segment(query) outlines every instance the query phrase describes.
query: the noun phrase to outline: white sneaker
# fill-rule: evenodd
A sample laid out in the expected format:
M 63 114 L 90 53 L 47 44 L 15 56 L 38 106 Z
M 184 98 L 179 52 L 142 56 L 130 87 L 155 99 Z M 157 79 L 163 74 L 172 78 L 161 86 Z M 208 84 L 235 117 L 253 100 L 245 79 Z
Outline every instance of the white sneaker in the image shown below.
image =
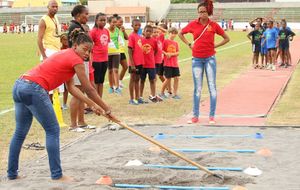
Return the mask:
M 80 133 L 85 132 L 85 130 L 79 127 L 73 128 L 74 127 L 69 127 L 69 131 L 74 132 L 79 132 Z
M 272 71 L 275 71 L 276 70 L 276 66 L 274 65 L 272 65 Z
M 269 70 L 273 67 L 272 66 L 271 64 L 267 64 L 266 69 Z
M 80 128 L 85 129 L 96 129 L 96 126 L 89 125 L 85 125 L 83 126 L 79 126 Z
M 122 89 L 124 88 L 124 86 L 121 80 L 119 80 L 119 88 Z
M 68 108 L 68 107 L 65 103 L 62 107 L 63 110 L 67 110 Z

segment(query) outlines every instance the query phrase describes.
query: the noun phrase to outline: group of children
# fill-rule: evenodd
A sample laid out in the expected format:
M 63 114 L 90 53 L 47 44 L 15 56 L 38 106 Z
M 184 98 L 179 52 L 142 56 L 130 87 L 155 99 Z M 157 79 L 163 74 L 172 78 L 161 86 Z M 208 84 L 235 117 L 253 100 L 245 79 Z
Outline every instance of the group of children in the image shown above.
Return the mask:
M 281 22 L 274 26 L 274 21 L 270 19 L 263 23 L 263 18 L 257 18 L 250 22 L 250 26 L 254 28 L 247 36 L 251 40 L 252 44 L 253 57 L 252 62 L 255 69 L 259 68 L 260 69 L 266 69 L 270 70 L 275 71 L 278 58 L 280 57 L 281 61 L 279 63 L 279 67 L 284 67 L 286 68 L 291 65 L 291 58 L 289 48 L 289 41 L 292 41 L 295 34 L 287 25 L 286 19 L 282 19 Z M 259 62 L 259 53 L 261 56 L 261 62 Z

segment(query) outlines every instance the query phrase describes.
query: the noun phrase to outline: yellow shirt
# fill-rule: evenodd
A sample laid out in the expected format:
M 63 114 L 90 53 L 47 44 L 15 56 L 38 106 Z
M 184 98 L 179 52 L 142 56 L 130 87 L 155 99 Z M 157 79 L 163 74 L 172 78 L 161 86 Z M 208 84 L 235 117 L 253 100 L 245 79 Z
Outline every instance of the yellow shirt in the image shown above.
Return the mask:
M 59 22 L 56 16 L 55 15 L 53 19 L 48 16 L 49 15 L 45 15 L 40 19 L 44 20 L 44 21 L 46 25 L 46 29 L 43 38 L 43 44 L 44 48 L 49 49 L 55 50 L 59 51 L 61 45 L 59 36 L 60 29 Z

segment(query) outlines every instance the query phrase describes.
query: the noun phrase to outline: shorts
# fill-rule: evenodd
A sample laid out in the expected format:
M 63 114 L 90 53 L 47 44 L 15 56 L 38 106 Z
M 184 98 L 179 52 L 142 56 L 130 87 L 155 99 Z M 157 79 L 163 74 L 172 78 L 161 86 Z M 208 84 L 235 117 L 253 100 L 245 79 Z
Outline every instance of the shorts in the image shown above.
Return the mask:
M 164 76 L 169 79 L 170 78 L 179 77 L 180 75 L 180 71 L 178 67 L 166 67 L 165 65 L 164 70 Z
M 266 55 L 268 51 L 268 49 L 264 46 L 262 47 L 261 48 L 261 55 Z
M 279 43 L 279 49 L 285 51 L 289 49 L 289 43 Z
M 136 75 L 141 75 L 141 73 L 143 69 L 143 65 L 136 65 L 138 66 L 134 66 L 136 67 L 136 71 L 134 73 L 132 70 L 132 65 L 131 67 L 130 65 L 128 70 L 130 74 L 133 73 L 138 74 Z
M 108 62 L 108 66 L 109 70 L 113 69 L 117 69 L 119 68 L 120 60 L 120 54 L 115 54 L 117 55 L 109 55 L 108 58 L 109 58 Z
M 268 52 L 274 50 L 272 51 L 277 51 L 277 48 L 268 48 Z
M 252 52 L 257 54 L 260 53 L 261 49 L 260 45 L 258 44 L 252 44 Z
M 108 65 L 108 62 L 93 62 L 92 65 L 94 69 L 94 78 L 95 84 L 103 84 L 105 80 L 105 77 Z
M 121 53 L 120 55 L 120 59 L 121 61 L 126 60 L 127 60 L 126 55 L 125 53 Z
M 84 61 L 85 71 L 86 76 L 89 78 L 89 62 L 88 61 Z M 73 76 L 74 84 L 75 85 L 80 86 L 81 84 L 79 79 L 77 75 L 76 74 Z
M 164 67 L 162 63 L 157 63 L 156 66 L 156 74 L 160 76 L 163 76 L 164 71 Z
M 47 49 L 45 51 L 46 56 L 49 57 L 55 53 L 58 52 L 57 50 Z M 58 91 L 59 93 L 63 93 L 65 90 L 64 84 L 63 84 L 58 87 Z M 41 55 L 40 57 L 40 61 L 42 62 L 43 61 L 43 57 Z M 50 93 L 48 94 L 53 94 L 53 90 L 52 90 L 48 92 Z
M 148 75 L 149 80 L 155 80 L 156 76 L 156 69 L 154 68 L 143 68 L 141 72 L 141 80 L 144 81 L 146 80 L 147 73 Z

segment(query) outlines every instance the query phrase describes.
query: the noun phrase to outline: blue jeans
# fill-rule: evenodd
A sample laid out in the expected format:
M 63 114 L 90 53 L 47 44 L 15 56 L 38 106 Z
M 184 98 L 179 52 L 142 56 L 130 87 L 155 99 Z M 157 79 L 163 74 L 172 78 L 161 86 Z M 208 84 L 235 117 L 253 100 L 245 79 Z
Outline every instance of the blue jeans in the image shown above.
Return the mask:
M 60 143 L 59 138 L 60 130 L 59 125 L 57 120 L 50 100 L 47 91 L 39 85 L 35 83 L 23 80 L 24 79 L 18 79 L 15 83 L 13 91 L 13 97 L 15 104 L 15 111 L 16 127 L 15 132 L 11 141 L 9 152 L 8 167 L 8 171 L 7 171 L 9 179 L 14 179 L 18 176 L 19 162 L 19 156 L 21 149 L 22 145 L 29 130 L 32 124 L 33 116 L 37 119 L 44 129 L 46 133 L 46 147 L 48 155 L 51 174 L 51 179 L 58 179 L 62 177 L 62 173 L 59 147 Z
M 206 75 L 210 96 L 210 112 L 209 116 L 214 118 L 215 114 L 217 98 L 216 81 L 216 61 L 215 56 L 210 56 L 212 57 L 204 58 L 193 58 L 192 61 L 192 69 L 194 85 L 193 104 L 193 116 L 198 118 L 200 114 L 199 112 L 199 108 L 203 83 L 203 77 L 205 71 Z

